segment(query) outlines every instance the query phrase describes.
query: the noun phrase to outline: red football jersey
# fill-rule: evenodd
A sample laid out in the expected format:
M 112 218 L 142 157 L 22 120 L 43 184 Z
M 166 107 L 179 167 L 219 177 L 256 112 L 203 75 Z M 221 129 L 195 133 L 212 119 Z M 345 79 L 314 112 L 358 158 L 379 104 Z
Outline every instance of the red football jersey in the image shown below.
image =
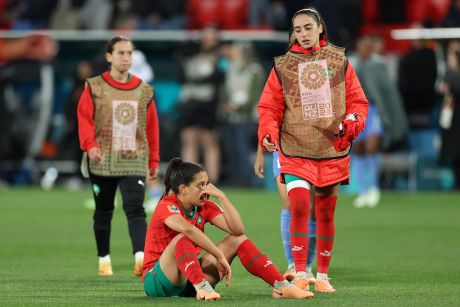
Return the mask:
M 155 210 L 147 230 L 144 252 L 144 259 L 142 280 L 146 273 L 153 267 L 171 241 L 178 233 L 170 228 L 165 224 L 165 220 L 169 217 L 176 214 L 180 215 L 188 222 L 204 232 L 204 225 L 219 214 L 223 213 L 222 209 L 212 201 L 206 200 L 202 206 L 196 206 L 191 214 L 185 211 L 181 203 L 174 194 L 165 197 L 160 201 Z M 198 255 L 202 251 L 198 246 L 196 249 Z

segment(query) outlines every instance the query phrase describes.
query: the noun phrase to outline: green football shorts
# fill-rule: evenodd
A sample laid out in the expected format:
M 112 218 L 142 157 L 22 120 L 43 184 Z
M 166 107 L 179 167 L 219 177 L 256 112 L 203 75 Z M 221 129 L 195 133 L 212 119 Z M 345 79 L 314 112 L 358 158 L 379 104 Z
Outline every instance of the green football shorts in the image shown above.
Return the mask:
M 194 296 L 196 292 L 192 284 L 188 281 L 182 285 L 176 286 L 169 280 L 161 269 L 159 260 L 153 267 L 145 276 L 144 281 L 144 289 L 147 296 L 152 297 L 179 297 Z

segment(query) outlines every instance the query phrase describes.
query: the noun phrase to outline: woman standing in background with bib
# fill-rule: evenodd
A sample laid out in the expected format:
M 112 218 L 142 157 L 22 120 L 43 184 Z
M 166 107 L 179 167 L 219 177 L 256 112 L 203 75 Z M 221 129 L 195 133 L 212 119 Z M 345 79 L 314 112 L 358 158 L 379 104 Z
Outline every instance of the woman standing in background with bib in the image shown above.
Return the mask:
M 123 208 L 128 220 L 129 233 L 135 258 L 134 274 L 139 277 L 142 273 L 143 253 L 147 226 L 145 212 L 143 206 L 146 182 L 146 173 L 148 168 L 148 179 L 154 179 L 158 176 L 159 153 L 159 135 L 158 120 L 151 86 L 128 72 L 132 64 L 133 44 L 129 38 L 120 35 L 109 40 L 106 46 L 106 59 L 111 68 L 101 75 L 88 79 L 77 108 L 80 146 L 85 153 L 86 161 L 96 206 L 93 218 L 93 225 L 99 259 L 99 276 L 113 276 L 110 255 L 110 237 L 115 195 L 118 185 L 122 194 Z

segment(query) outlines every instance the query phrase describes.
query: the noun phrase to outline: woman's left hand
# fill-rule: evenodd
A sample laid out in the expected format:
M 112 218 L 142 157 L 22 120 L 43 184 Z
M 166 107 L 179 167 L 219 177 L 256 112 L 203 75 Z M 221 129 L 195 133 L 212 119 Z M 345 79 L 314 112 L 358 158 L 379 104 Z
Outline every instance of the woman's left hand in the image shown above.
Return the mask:
M 223 280 L 224 276 L 226 279 L 226 286 L 227 288 L 230 284 L 232 275 L 231 270 L 230 264 L 228 262 L 226 258 L 222 256 L 222 257 L 217 259 L 217 267 L 219 274 L 220 281 L 221 280 Z
M 158 177 L 159 169 L 157 166 L 156 168 L 150 169 L 149 168 L 148 175 L 148 179 L 150 180 L 154 180 Z
M 271 143 L 270 139 L 271 139 L 269 135 L 266 135 L 263 140 L 262 143 L 266 150 L 266 151 L 271 152 L 277 151 L 277 146 L 275 142 Z

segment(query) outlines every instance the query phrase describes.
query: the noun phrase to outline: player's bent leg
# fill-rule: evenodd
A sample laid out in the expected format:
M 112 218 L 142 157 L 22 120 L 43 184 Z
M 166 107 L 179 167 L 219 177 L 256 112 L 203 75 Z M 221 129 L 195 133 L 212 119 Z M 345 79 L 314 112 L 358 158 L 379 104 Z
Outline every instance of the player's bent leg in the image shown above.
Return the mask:
M 245 235 L 237 236 L 228 235 L 215 245 L 223 252 L 223 253 L 230 265 L 233 260 L 237 255 L 238 246 L 245 240 L 248 238 Z M 219 274 L 216 264 L 217 262 L 214 256 L 208 253 L 205 253 L 202 258 L 201 265 L 203 272 L 210 284 L 214 286 L 220 281 Z
M 248 272 L 260 278 L 273 287 L 272 292 L 272 297 L 277 298 L 309 298 L 313 297 L 313 293 L 299 288 L 285 279 L 278 269 L 267 256 L 260 251 L 251 240 L 247 239 L 241 243 L 238 248 L 238 256 L 241 262 Z
M 172 284 L 176 285 L 180 285 L 184 284 L 187 280 L 186 276 L 183 274 L 177 265 L 176 260 L 176 245 L 178 241 L 184 237 L 184 235 L 180 234 L 173 238 L 160 257 L 158 262 L 161 264 L 161 269 L 165 276 Z
M 162 283 L 163 288 L 168 288 L 164 296 L 184 296 L 186 292 L 190 292 L 187 288 L 188 283 L 192 284 L 196 291 L 196 298 L 200 300 L 215 300 L 220 299 L 220 295 L 214 290 L 209 282 L 206 278 L 201 268 L 200 263 L 195 252 L 193 243 L 186 237 L 180 234 L 172 240 L 163 253 L 158 261 L 160 270 L 164 276 Z M 175 295 L 167 295 L 170 293 L 175 293 Z

